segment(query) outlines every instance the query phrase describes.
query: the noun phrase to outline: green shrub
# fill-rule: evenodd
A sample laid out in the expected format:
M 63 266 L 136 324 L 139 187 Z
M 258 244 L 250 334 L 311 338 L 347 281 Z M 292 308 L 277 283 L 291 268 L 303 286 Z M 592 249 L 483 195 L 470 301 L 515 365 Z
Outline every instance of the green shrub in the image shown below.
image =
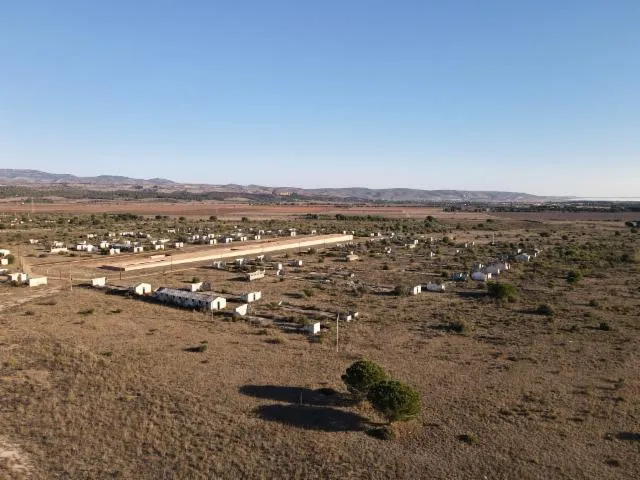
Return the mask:
M 573 284 L 579 282 L 583 277 L 581 272 L 577 271 L 571 271 L 567 273 L 566 281 L 571 284 Z
M 542 304 L 537 307 L 536 312 L 537 314 L 549 316 L 554 316 L 555 312 L 552 306 L 548 304 Z
M 383 368 L 373 362 L 365 360 L 359 360 L 352 364 L 341 377 L 348 390 L 353 396 L 359 400 L 365 399 L 371 386 L 384 380 L 387 379 L 387 375 Z
M 487 285 L 488 294 L 497 300 L 502 301 L 514 302 L 517 298 L 518 292 L 515 286 L 511 284 L 503 282 L 488 282 Z
M 367 399 L 371 402 L 372 406 L 390 422 L 399 421 L 406 421 L 414 418 L 419 414 L 420 408 L 420 398 L 418 392 L 409 386 L 397 380 L 383 380 L 370 387 Z
M 447 326 L 448 329 L 457 333 L 463 334 L 467 334 L 470 330 L 470 326 L 463 320 L 455 320 L 448 323 Z
M 314 294 L 313 290 L 309 288 L 305 288 L 304 290 L 303 288 L 303 294 L 307 297 L 312 297 Z
M 202 343 L 195 345 L 188 346 L 184 348 L 184 351 L 189 352 L 198 353 L 202 353 L 206 351 L 208 347 L 207 343 L 202 342 Z
M 384 426 L 382 427 L 378 427 L 367 430 L 366 434 L 374 438 L 382 440 L 391 440 L 395 438 L 395 434 L 392 429 L 388 426 Z
M 264 341 L 267 343 L 277 345 L 286 343 L 286 338 L 281 335 L 277 334 L 274 334 L 274 336 Z
M 402 284 L 397 284 L 394 288 L 393 293 L 397 296 L 408 296 L 410 293 L 410 287 L 406 284 L 400 283 Z
M 462 442 L 470 445 L 479 443 L 477 437 L 473 434 L 462 434 L 457 436 L 458 440 Z

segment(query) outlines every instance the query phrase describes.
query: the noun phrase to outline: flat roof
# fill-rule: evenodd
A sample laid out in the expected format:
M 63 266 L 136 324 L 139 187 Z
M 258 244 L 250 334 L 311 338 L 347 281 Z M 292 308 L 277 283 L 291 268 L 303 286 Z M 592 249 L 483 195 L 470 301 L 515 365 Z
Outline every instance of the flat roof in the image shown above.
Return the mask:
M 164 293 L 173 297 L 204 301 L 213 301 L 217 296 L 210 294 L 199 292 L 193 292 L 185 290 L 167 287 L 161 287 L 154 293 Z
M 193 251 L 167 254 L 158 258 L 158 254 L 151 256 L 141 256 L 137 258 L 129 258 L 122 260 L 107 261 L 101 268 L 123 271 L 127 271 L 159 267 L 168 267 L 179 264 L 201 262 L 259 254 L 297 248 L 301 248 L 352 241 L 354 235 L 332 234 L 324 235 L 300 236 L 293 238 L 276 238 L 258 241 L 244 242 L 232 246 L 224 245 L 210 246 L 206 245 Z

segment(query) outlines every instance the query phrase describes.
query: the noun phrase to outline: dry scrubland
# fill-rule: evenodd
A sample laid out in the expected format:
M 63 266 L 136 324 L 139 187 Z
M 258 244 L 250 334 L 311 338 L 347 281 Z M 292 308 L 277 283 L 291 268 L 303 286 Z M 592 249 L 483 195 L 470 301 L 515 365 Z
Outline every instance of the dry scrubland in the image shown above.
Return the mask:
M 105 272 L 111 284 L 126 286 L 143 279 L 155 286 L 181 286 L 195 277 L 208 280 L 226 297 L 257 289 L 264 294 L 252 313 L 300 322 L 313 315 L 311 309 L 328 312 L 358 309 L 360 319 L 340 325 L 340 353 L 335 353 L 333 322 L 317 342 L 272 326 L 257 326 L 217 314 L 213 316 L 86 288 L 53 278 L 49 286 L 31 290 L 0 284 L 0 478 L 406 478 L 604 479 L 640 477 L 640 362 L 638 351 L 640 332 L 640 235 L 617 221 L 536 220 L 504 217 L 469 220 L 468 215 L 434 214 L 439 221 L 425 222 L 421 219 L 325 220 L 284 219 L 242 222 L 244 228 L 285 228 L 395 232 L 412 239 L 420 236 L 452 239 L 429 247 L 422 240 L 413 251 L 394 244 L 391 255 L 383 254 L 384 241 L 371 244 L 357 236 L 359 262 L 342 262 L 345 251 L 330 249 L 274 255 L 272 261 L 303 258 L 303 268 L 288 268 L 283 282 L 269 268 L 266 279 L 250 284 L 238 280 L 239 272 L 214 270 L 203 265 L 139 274 Z M 136 221 L 80 218 L 72 224 L 58 223 L 56 215 L 52 224 L 27 223 L 18 230 L 0 230 L 1 246 L 15 251 L 20 243 L 23 259 L 35 272 L 60 270 L 62 278 L 98 276 L 93 257 L 47 256 L 24 242 L 35 237 L 78 239 L 88 231 L 141 229 L 158 231 L 177 223 L 179 228 L 209 225 L 219 233 L 234 226 L 231 222 L 167 219 Z M 392 426 L 397 438 L 383 442 L 368 435 L 367 430 L 383 421 L 367 404 L 355 406 L 346 400 L 340 376 L 348 365 L 361 357 L 373 360 L 420 391 L 423 407 L 418 419 Z M 527 251 L 539 246 L 543 253 L 528 264 L 519 264 L 500 278 L 519 289 L 516 302 L 496 303 L 477 282 L 448 283 L 446 292 L 398 297 L 389 292 L 397 285 L 447 279 L 455 271 L 469 270 L 473 261 L 486 262 L 500 253 L 513 253 L 519 245 Z M 455 256 L 455 244 L 473 240 L 477 244 Z M 205 352 L 184 352 L 187 345 L 207 344 Z M 575 284 L 566 281 L 570 270 L 583 276 Z M 354 272 L 354 278 L 334 274 L 340 269 Z M 320 388 L 337 390 L 337 394 L 321 394 Z
M 199 216 L 206 217 L 213 215 L 228 218 L 240 219 L 243 215 L 255 219 L 285 218 L 295 215 L 313 214 L 334 215 L 339 213 L 353 215 L 382 215 L 392 218 L 419 218 L 440 213 L 441 209 L 432 207 L 387 205 L 355 205 L 317 204 L 306 205 L 292 204 L 252 204 L 248 202 L 234 204 L 234 203 L 213 201 L 191 202 L 131 201 L 124 202 L 104 201 L 79 201 L 73 202 L 62 199 L 53 203 L 36 204 L 34 208 L 38 213 L 59 214 L 91 214 L 100 215 L 105 212 L 110 213 L 131 213 L 145 215 Z M 21 214 L 30 211 L 30 206 L 20 202 L 0 200 L 0 212 Z M 464 216 L 473 218 L 483 216 L 475 213 L 459 213 L 458 216 Z

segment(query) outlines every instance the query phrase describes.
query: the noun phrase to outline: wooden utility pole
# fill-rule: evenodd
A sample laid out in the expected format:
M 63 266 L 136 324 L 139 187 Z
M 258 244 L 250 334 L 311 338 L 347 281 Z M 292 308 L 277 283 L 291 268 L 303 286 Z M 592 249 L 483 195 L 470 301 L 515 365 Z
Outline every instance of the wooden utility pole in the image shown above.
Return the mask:
M 336 353 L 340 352 L 339 351 L 339 313 L 336 318 Z

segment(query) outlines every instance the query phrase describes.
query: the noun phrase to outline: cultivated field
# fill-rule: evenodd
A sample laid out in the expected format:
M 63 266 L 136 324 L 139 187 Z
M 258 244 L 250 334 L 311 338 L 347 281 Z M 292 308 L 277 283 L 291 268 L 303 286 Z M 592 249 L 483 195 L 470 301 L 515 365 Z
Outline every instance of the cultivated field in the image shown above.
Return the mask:
M 453 214 L 430 209 L 410 213 L 373 207 L 341 212 L 347 218 L 299 218 L 314 210 L 252 213 L 247 205 L 221 214 L 208 206 L 178 205 L 183 210 L 119 210 L 153 217 L 141 218 L 95 214 L 39 214 L 13 228 L 0 231 L 0 246 L 16 255 L 10 270 L 23 269 L 49 276 L 49 285 L 32 289 L 0 283 L 0 478 L 119 478 L 126 479 L 199 478 L 619 479 L 640 477 L 640 234 L 619 218 L 526 218 L 475 213 Z M 93 253 L 47 254 L 47 245 L 56 239 L 73 246 L 94 233 L 101 239 L 111 232 L 141 231 L 160 239 L 170 229 L 183 238 L 198 232 L 286 231 L 325 234 L 355 232 L 354 244 L 270 253 L 260 262 L 237 266 L 231 258 L 223 268 L 212 268 L 210 261 L 145 271 L 109 272 L 97 268 L 106 257 Z M 393 424 L 394 440 L 379 440 L 368 433 L 385 421 L 366 403 L 354 405 L 339 377 L 352 362 L 362 358 L 373 360 L 420 392 L 423 407 L 418 419 Z M 140 280 L 158 286 L 183 287 L 195 281 L 208 281 L 213 291 L 230 302 L 224 312 L 207 313 L 163 305 L 127 291 Z M 498 279 L 515 287 L 518 297 L 509 302 L 492 299 L 483 282 L 450 280 L 454 273 L 474 271 L 473 262 L 487 263 L 520 250 L 541 252 L 528 262 L 514 262 Z M 241 294 L 261 290 L 263 299 L 251 304 L 246 318 L 230 315 Z M 446 291 L 404 295 L 406 287 L 444 282 Z M 312 339 L 296 328 L 320 320 L 324 330 Z M 358 319 L 339 323 L 339 348 L 336 352 L 336 315 L 359 311 Z M 85 285 L 89 278 L 107 275 L 108 289 L 93 289 Z M 265 279 L 244 282 L 244 272 L 265 268 Z M 358 261 L 344 261 L 349 252 L 359 255 Z M 284 265 L 284 276 L 275 276 L 278 263 Z

